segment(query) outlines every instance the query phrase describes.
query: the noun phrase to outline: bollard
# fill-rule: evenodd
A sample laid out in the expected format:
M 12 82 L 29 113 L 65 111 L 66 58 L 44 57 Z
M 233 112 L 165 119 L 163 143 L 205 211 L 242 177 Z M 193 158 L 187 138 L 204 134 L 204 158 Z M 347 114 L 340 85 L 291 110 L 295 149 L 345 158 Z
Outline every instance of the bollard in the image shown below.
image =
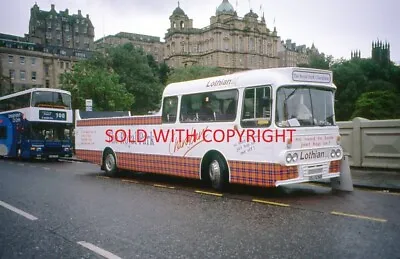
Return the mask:
M 351 192 L 354 190 L 353 185 L 352 179 L 349 162 L 347 156 L 343 156 L 342 161 L 341 159 L 340 173 L 340 177 L 331 179 L 331 186 L 333 190 L 347 191 Z

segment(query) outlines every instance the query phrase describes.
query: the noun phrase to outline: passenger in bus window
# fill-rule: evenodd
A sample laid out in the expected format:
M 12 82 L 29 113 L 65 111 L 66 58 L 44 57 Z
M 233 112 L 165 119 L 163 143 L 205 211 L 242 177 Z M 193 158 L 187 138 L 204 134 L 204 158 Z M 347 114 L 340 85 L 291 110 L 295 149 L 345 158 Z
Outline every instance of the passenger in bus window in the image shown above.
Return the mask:
M 235 118 L 236 116 L 236 101 L 234 98 L 229 104 L 229 105 L 226 111 L 226 116 L 227 120 L 231 120 Z
M 199 116 L 200 121 L 207 121 L 214 120 L 214 112 L 211 106 L 210 98 L 208 96 L 203 99 L 202 105 L 200 109 Z

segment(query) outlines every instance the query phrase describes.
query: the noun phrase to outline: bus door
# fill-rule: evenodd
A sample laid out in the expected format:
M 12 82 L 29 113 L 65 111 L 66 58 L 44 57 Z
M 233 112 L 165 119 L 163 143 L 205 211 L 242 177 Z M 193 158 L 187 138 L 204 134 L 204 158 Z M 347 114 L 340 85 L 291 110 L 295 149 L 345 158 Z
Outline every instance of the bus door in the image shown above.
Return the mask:
M 0 115 L 0 156 L 9 156 L 14 152 L 12 152 L 14 147 L 15 139 L 15 133 L 14 128 L 12 123 L 9 119 L 8 117 Z

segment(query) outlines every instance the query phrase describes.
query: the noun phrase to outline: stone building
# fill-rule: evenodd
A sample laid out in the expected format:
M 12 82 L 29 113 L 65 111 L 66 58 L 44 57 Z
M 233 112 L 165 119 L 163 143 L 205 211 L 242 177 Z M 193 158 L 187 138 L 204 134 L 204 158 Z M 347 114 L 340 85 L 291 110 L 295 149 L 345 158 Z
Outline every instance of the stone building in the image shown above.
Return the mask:
M 175 9 L 170 17 L 170 27 L 167 32 L 165 38 L 164 58 L 168 65 L 172 67 L 177 67 L 195 64 L 207 66 L 215 66 L 220 67 L 229 72 L 251 69 L 275 67 L 279 66 L 278 47 L 279 38 L 275 27 L 272 31 L 267 26 L 263 15 L 259 20 L 259 16 L 251 10 L 242 18 L 239 17 L 233 7 L 228 0 L 223 0 L 221 4 L 217 7 L 216 13 L 210 19 L 210 25 L 202 29 L 193 28 L 193 21 L 179 6 Z
M 38 5 L 36 4 L 31 8 L 29 26 L 29 32 L 25 37 L 31 42 L 43 45 L 49 45 L 68 48 L 90 50 L 94 48 L 94 27 L 89 17 L 89 15 L 83 16 L 80 10 L 78 10 L 78 14 L 69 14 L 69 10 L 61 11 L 57 13 L 53 4 L 51 6 L 51 11 L 46 11 L 40 10 Z
M 295 46 L 297 45 L 290 39 L 285 40 L 287 41 L 281 41 L 279 45 L 278 51 L 279 61 L 279 67 L 291 67 L 296 66 L 302 64 L 309 64 L 309 59 L 311 55 L 320 55 L 318 49 L 312 44 L 311 48 L 307 47 L 304 45 Z
M 25 38 L 12 35 L 0 34 L 0 94 L 3 95 L 35 87 L 60 88 L 60 75 L 66 71 L 70 70 L 75 62 L 90 57 L 91 51 L 71 49 L 57 46 L 45 46 L 40 44 L 29 42 Z
M 132 43 L 135 47 L 142 48 L 145 52 L 153 55 L 154 59 L 158 62 L 163 62 L 163 52 L 164 54 L 163 48 L 164 46 L 159 37 L 125 32 L 121 32 L 114 35 L 110 35 L 99 39 L 94 42 L 96 51 L 103 51 L 107 48 L 113 46 L 122 45 L 128 43 Z

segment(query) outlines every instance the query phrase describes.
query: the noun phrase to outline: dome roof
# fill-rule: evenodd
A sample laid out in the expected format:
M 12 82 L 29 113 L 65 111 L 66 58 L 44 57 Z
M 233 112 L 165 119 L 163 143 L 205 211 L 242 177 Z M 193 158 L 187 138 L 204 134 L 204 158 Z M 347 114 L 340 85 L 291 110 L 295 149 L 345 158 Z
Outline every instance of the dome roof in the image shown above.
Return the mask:
M 219 14 L 234 14 L 234 9 L 232 5 L 230 4 L 228 0 L 223 0 L 223 1 L 218 7 L 216 11 L 217 16 Z
M 174 10 L 172 14 L 175 15 L 185 15 L 185 13 L 180 7 L 178 3 L 178 7 Z

